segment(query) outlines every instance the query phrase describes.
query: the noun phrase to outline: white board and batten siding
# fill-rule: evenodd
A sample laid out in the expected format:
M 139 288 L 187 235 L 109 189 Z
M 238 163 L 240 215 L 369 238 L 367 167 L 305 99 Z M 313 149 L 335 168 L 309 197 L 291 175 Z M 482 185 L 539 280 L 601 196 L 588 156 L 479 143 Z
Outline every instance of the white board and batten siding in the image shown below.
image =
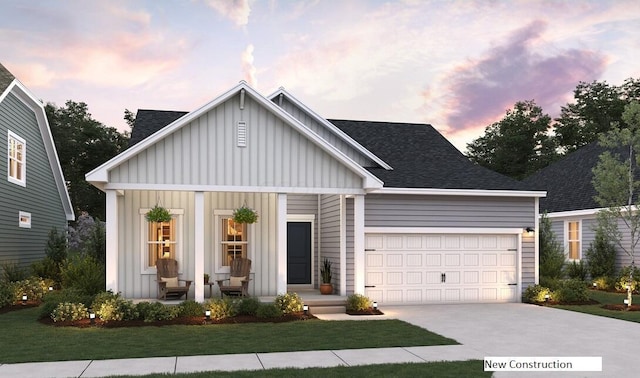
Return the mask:
M 361 177 L 299 132 L 249 97 L 246 97 L 244 110 L 240 110 L 238 96 L 234 96 L 226 101 L 135 155 L 110 171 L 109 184 L 116 189 L 121 184 L 148 184 L 192 186 L 230 187 L 235 189 L 252 187 L 256 191 L 317 193 L 328 187 L 335 192 L 341 189 L 352 192 L 361 191 L 363 182 Z M 242 120 L 246 125 L 246 147 L 237 147 L 237 124 Z

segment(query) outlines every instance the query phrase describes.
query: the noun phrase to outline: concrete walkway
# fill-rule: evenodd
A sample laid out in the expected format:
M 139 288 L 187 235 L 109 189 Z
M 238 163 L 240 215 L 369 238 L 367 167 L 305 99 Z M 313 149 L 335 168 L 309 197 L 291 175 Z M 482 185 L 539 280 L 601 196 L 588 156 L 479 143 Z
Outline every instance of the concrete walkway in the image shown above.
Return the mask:
M 33 363 L 0 365 L 0 377 L 96 377 L 112 375 L 141 375 L 155 373 L 186 373 L 200 371 L 215 371 L 255 370 L 282 367 L 311 367 L 354 366 L 368 364 L 467 360 L 488 357 L 550 357 L 563 356 L 580 357 L 601 356 L 603 360 L 603 372 L 550 373 L 530 373 L 497 372 L 494 376 L 499 377 L 521 376 L 532 377 L 564 376 L 589 377 L 617 377 L 634 376 L 640 369 L 640 324 L 543 307 L 521 304 L 477 304 L 472 305 L 435 305 L 383 307 L 384 316 L 368 317 L 353 317 L 342 314 L 328 314 L 317 316 L 327 320 L 356 320 L 397 318 L 458 341 L 463 345 L 345 350 L 172 357 L 133 359 Z

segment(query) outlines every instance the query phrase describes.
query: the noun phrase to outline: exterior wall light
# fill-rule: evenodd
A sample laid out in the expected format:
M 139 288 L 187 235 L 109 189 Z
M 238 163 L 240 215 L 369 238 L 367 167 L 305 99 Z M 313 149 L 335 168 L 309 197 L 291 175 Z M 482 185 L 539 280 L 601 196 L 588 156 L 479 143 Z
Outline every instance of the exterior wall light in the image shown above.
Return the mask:
M 532 227 L 529 227 L 525 228 L 525 230 L 528 236 L 533 236 L 535 232 L 535 229 Z

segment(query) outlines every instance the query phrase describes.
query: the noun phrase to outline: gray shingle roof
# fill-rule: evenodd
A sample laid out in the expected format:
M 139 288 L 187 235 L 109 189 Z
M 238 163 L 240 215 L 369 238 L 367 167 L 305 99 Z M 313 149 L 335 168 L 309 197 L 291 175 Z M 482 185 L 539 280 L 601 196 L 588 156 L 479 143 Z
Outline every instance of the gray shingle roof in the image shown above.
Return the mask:
M 131 137 L 129 143 L 129 147 L 130 147 L 145 139 L 154 133 L 178 119 L 187 114 L 187 112 L 181 111 L 146 110 L 144 108 L 137 111 L 134 127 L 132 128 Z
M 597 165 L 600 155 L 606 150 L 596 142 L 594 142 L 581 148 L 523 180 L 523 182 L 538 189 L 547 191 L 547 197 L 540 200 L 540 212 L 554 212 L 592 209 L 600 207 L 594 199 L 596 192 L 592 184 L 593 174 L 592 169 Z
M 381 168 L 369 167 L 369 171 L 385 182 L 384 187 L 411 188 L 465 189 L 504 190 L 530 190 L 529 186 L 473 163 L 436 130 L 430 125 L 424 124 L 338 120 L 328 120 L 394 168 L 391 172 Z
M 0 62 L 0 94 L 3 93 L 15 78 L 11 73 L 12 72 L 8 71 Z

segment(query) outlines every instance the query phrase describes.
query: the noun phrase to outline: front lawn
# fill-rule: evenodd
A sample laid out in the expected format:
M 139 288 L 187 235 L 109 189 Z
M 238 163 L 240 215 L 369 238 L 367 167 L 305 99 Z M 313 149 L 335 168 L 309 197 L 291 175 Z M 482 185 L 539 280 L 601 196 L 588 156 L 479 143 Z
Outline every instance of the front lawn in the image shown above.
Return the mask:
M 455 340 L 446 338 L 400 320 L 340 321 L 309 320 L 286 323 L 254 323 L 198 326 L 174 326 L 127 328 L 90 328 L 56 327 L 42 324 L 36 321 L 40 308 L 29 308 L 0 315 L 0 327 L 2 334 L 0 345 L 0 363 L 7 363 L 152 357 L 270 352 L 364 348 L 441 345 L 458 344 Z
M 378 377 L 382 378 L 391 377 L 433 377 L 444 378 L 473 377 L 491 377 L 493 372 L 483 370 L 483 360 L 470 360 L 468 361 L 444 362 L 387 364 L 358 366 L 348 367 L 344 366 L 328 368 L 308 368 L 303 370 L 290 368 L 253 371 L 219 372 L 212 373 L 208 372 L 186 374 L 164 375 L 160 374 L 146 375 L 138 378 L 164 378 L 168 377 L 189 378 L 207 378 L 213 376 L 217 378 L 237 378 L 268 377 L 279 378 L 307 376 L 312 377 L 322 377 L 343 378 L 361 377 L 365 378 Z M 118 378 L 125 378 L 129 376 L 121 377 Z
M 624 299 L 626 299 L 626 294 L 622 293 L 614 293 L 595 290 L 589 290 L 589 295 L 591 299 L 600 302 L 596 305 L 555 305 L 551 307 L 602 316 L 636 322 L 640 322 L 640 311 L 616 311 L 603 309 L 601 305 L 608 304 L 622 304 Z M 633 304 L 640 304 L 640 295 L 633 295 Z

